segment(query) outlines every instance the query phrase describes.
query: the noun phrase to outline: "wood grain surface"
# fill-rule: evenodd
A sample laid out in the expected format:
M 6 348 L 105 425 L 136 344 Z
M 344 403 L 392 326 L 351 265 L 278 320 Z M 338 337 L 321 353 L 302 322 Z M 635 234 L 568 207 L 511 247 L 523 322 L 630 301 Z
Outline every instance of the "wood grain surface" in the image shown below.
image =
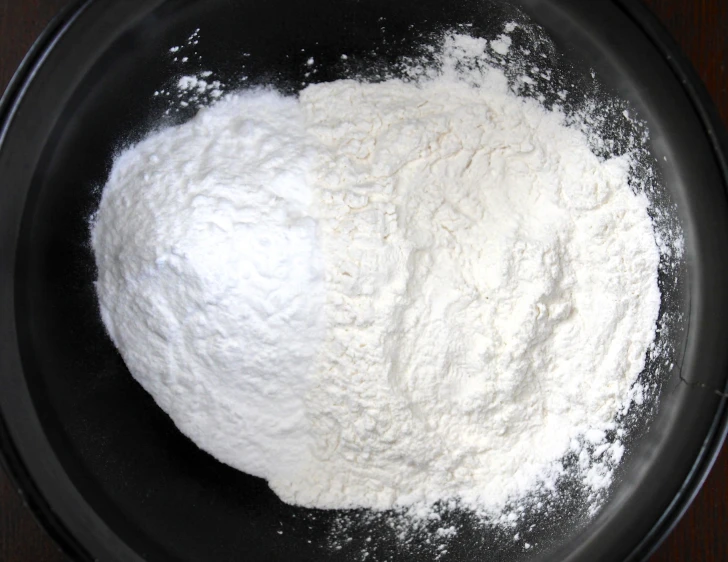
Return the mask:
M 728 0 L 643 0 L 653 11 L 671 32 L 699 72 L 719 110 L 724 122 L 728 125 L 728 76 L 725 71 L 728 58 Z M 678 525 L 651 558 L 649 562 L 728 562 L 728 448 L 724 447 L 722 453 L 698 496 Z M 35 520 L 24 504 L 22 496 L 0 469 L 0 562 L 68 562 L 68 558 L 62 553 Z M 70 0 L 0 0 L 0 92 L 4 89 L 28 48 L 50 20 Z

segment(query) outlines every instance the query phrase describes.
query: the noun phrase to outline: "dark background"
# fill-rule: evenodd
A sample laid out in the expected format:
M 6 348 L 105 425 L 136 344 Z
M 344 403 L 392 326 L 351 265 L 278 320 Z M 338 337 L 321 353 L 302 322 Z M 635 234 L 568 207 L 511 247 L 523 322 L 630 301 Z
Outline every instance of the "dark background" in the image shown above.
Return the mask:
M 724 123 L 728 124 L 728 77 L 725 63 L 728 59 L 728 0 L 643 0 L 669 29 L 700 74 L 719 110 Z M 695 501 L 675 529 L 649 562 L 701 562 L 728 561 L 728 447 L 724 447 L 722 453 Z M 22 496 L 0 468 L 0 562 L 68 562 L 65 557 L 36 522 L 24 504 Z M 0 92 L 4 89 L 28 48 L 49 21 L 70 0 L 0 0 Z

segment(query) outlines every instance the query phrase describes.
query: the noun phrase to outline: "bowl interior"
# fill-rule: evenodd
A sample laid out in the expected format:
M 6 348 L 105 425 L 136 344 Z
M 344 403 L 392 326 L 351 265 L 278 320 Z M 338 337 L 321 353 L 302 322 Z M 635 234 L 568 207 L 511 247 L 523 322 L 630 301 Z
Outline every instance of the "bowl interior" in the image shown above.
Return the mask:
M 581 81 L 594 68 L 604 95 L 626 98 L 650 129 L 652 155 L 662 186 L 652 195 L 684 230 L 686 258 L 660 276 L 666 332 L 659 337 L 670 347 L 670 368 L 653 364 L 644 375 L 659 396 L 659 407 L 634 416 L 627 455 L 606 506 L 589 524 L 577 498 L 551 511 L 534 530 L 520 530 L 534 547 L 527 551 L 507 533 L 464 525 L 441 560 L 617 560 L 650 547 L 641 544 L 681 489 L 724 404 L 712 390 L 726 387 L 725 321 L 726 313 L 726 200 L 721 173 L 698 112 L 656 47 L 617 4 L 558 0 L 489 1 L 381 0 L 303 3 L 290 0 L 255 2 L 157 0 L 134 6 L 123 3 L 90 3 L 68 26 L 25 91 L 0 150 L 5 187 L 2 193 L 3 248 L 8 272 L 3 285 L 4 310 L 14 310 L 3 323 L 2 410 L 10 434 L 29 473 L 52 508 L 91 554 L 103 560 L 360 560 L 366 551 L 372 560 L 422 560 L 434 554 L 424 545 L 403 547 L 384 523 L 353 520 L 352 540 L 330 549 L 331 528 L 340 523 L 341 513 L 298 509 L 280 502 L 263 481 L 222 465 L 186 439 L 132 378 L 101 325 L 93 284 L 96 269 L 88 243 L 88 225 L 115 153 L 155 127 L 184 121 L 196 113 L 194 106 L 171 108 L 168 98 L 153 94 L 172 85 L 180 76 L 210 69 L 231 88 L 260 82 L 294 93 L 306 81 L 304 59 L 314 57 L 320 70 L 315 81 L 332 80 L 352 72 L 373 78 L 400 56 L 417 52 L 427 34 L 470 23 L 474 33 L 495 38 L 507 21 L 529 17 L 546 29 L 558 51 L 549 62 L 579 92 Z M 183 44 L 189 59 L 183 64 L 169 48 Z M 188 38 L 199 28 L 199 43 L 192 45 Z

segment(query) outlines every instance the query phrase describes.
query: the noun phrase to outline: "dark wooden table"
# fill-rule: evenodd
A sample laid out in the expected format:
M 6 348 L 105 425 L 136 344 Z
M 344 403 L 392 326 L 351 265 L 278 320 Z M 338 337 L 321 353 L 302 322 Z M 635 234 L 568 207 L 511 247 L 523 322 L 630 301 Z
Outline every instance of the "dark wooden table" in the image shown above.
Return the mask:
M 724 123 L 728 124 L 728 75 L 725 70 L 728 59 L 728 0 L 644 0 L 670 30 L 700 73 L 720 111 Z M 728 446 L 724 448 L 707 481 L 691 507 L 675 529 L 649 562 L 709 562 L 728 561 Z M 68 561 L 34 519 L 23 503 L 23 498 L 0 469 L 0 562 L 64 562 Z M 0 0 L 0 91 L 2 91 L 27 50 L 46 24 L 70 0 Z

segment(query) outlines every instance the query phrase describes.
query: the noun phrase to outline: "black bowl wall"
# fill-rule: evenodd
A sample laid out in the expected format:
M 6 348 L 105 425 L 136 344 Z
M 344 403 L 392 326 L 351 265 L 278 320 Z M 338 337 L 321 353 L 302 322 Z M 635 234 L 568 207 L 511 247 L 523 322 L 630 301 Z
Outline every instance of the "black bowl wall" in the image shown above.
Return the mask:
M 666 188 L 662 196 L 676 204 L 685 233 L 685 263 L 661 280 L 665 309 L 682 319 L 672 326 L 673 369 L 661 385 L 659 412 L 642 420 L 608 504 L 591 524 L 583 526 L 563 513 L 530 540 L 539 547 L 529 551 L 493 535 L 467 531 L 448 549 L 451 560 L 618 560 L 644 557 L 687 505 L 722 442 L 726 424 L 726 400 L 713 391 L 726 389 L 728 317 L 728 211 L 722 135 L 701 88 L 676 54 L 666 55 L 673 47 L 637 3 L 570 0 L 523 0 L 519 2 L 342 0 L 307 3 L 285 0 L 258 2 L 157 0 L 140 2 L 88 1 L 55 22 L 26 62 L 4 100 L 0 133 L 0 257 L 2 261 L 0 339 L 0 441 L 5 461 L 54 535 L 79 559 L 189 561 L 360 559 L 359 540 L 336 552 L 322 548 L 335 513 L 313 513 L 283 505 L 262 481 L 221 465 L 184 438 L 131 377 L 104 331 L 95 302 L 93 258 L 88 247 L 88 223 L 115 152 L 156 126 L 190 118 L 193 107 L 165 116 L 166 100 L 152 95 L 181 72 L 170 64 L 169 46 L 184 44 L 198 27 L 202 35 L 190 71 L 210 69 L 234 85 L 244 65 L 251 82 L 271 83 L 290 91 L 303 80 L 301 60 L 286 57 L 301 50 L 321 63 L 318 81 L 339 78 L 341 52 L 373 69 L 416 46 L 411 25 L 422 34 L 469 21 L 496 35 L 506 20 L 524 12 L 543 25 L 574 69 L 594 68 L 606 86 L 632 104 L 651 129 L 652 149 Z M 417 559 L 423 552 L 401 551 L 392 539 L 381 536 L 372 559 Z M 385 37 L 392 46 L 369 61 L 367 53 Z

